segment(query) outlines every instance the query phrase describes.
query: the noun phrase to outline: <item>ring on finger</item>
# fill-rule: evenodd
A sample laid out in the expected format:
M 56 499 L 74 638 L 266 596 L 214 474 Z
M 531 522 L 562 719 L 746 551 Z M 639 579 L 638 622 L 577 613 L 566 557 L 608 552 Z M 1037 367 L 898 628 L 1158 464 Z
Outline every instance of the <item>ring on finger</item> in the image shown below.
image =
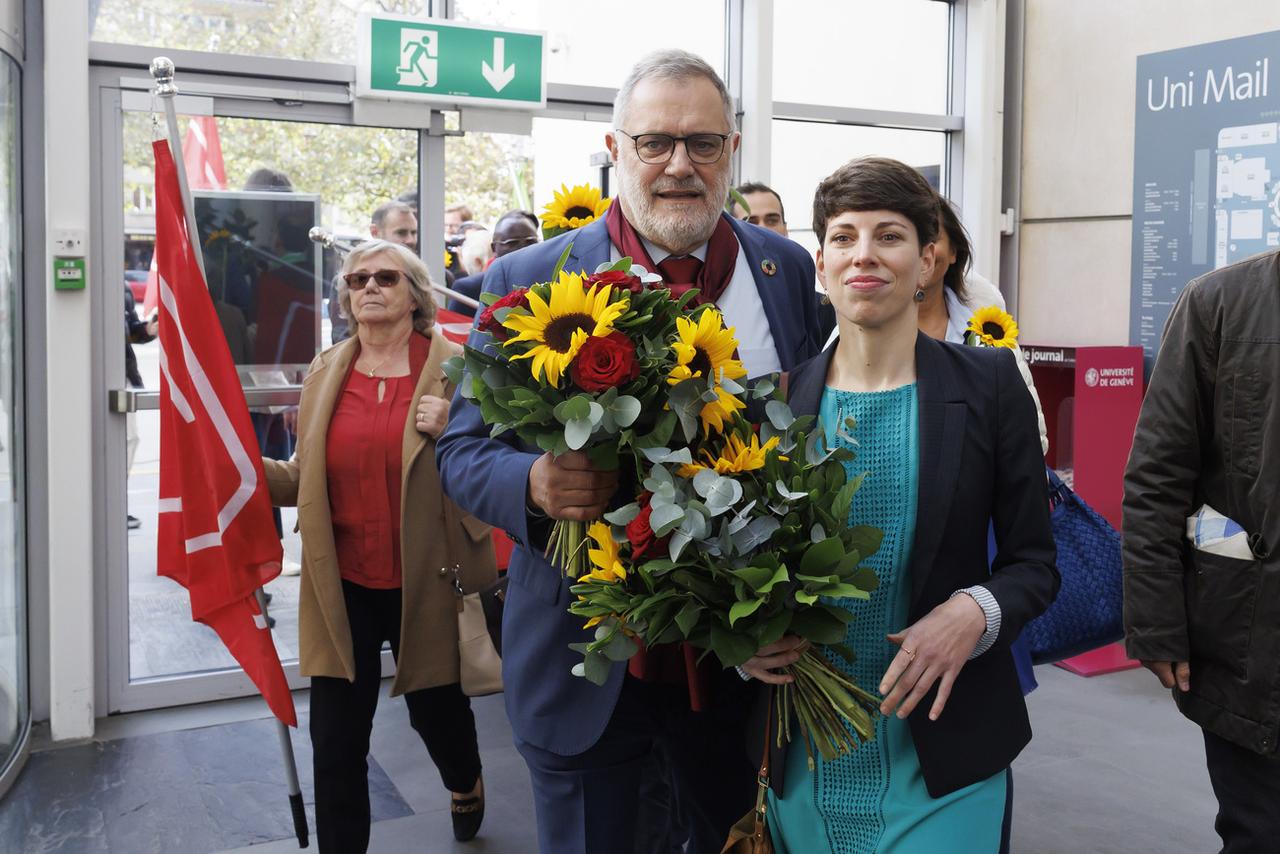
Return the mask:
M 909 660 L 914 661 L 917 655 L 916 651 L 912 650 L 902 647 L 901 651 L 908 656 Z

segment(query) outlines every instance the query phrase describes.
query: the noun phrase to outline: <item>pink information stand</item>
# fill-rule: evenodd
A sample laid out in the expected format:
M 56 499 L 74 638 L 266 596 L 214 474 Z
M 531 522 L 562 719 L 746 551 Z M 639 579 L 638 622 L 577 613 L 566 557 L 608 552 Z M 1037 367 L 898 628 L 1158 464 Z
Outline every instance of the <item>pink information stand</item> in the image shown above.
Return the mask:
M 1143 356 L 1142 347 L 1053 347 L 1023 345 L 1043 408 L 1051 444 L 1047 464 L 1062 473 L 1067 484 L 1114 527 L 1120 529 L 1124 470 L 1143 397 Z M 1058 666 L 1084 677 L 1130 669 L 1139 665 L 1125 656 L 1122 644 L 1116 643 L 1058 662 Z

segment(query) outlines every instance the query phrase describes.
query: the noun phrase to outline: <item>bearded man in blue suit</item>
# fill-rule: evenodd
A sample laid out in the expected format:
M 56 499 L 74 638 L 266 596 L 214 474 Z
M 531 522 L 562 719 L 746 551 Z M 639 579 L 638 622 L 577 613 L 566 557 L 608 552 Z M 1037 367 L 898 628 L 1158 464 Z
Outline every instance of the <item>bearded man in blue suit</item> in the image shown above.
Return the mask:
M 542 556 L 553 519 L 596 521 L 616 499 L 617 472 L 596 470 L 584 454 L 571 452 L 556 459 L 510 437 L 491 438 L 476 406 L 458 396 L 436 452 L 444 489 L 462 508 L 508 533 L 518 546 L 510 564 L 503 628 L 505 703 L 517 745 L 531 772 L 541 850 L 547 854 L 597 854 L 630 849 L 637 832 L 641 780 L 655 755 L 667 757 L 676 807 L 687 823 L 690 852 L 719 852 L 731 824 L 753 806 L 755 775 L 745 756 L 743 684 L 734 671 L 687 673 L 679 650 L 653 649 L 629 665 L 616 664 L 602 687 L 570 674 L 579 657 L 568 645 L 589 639 L 580 619 L 567 614 L 570 582 Z M 701 299 L 715 303 L 740 342 L 739 354 L 751 378 L 790 368 L 820 351 L 814 264 L 799 244 L 724 214 L 733 154 L 740 142 L 732 101 L 716 72 L 702 60 L 683 51 L 661 50 L 641 60 L 619 90 L 607 144 L 617 171 L 619 192 L 606 217 L 576 231 L 497 259 L 485 274 L 484 291 L 499 295 L 549 278 L 563 250 L 571 246 L 565 270 L 588 272 L 624 256 L 657 273 L 674 291 L 697 287 Z M 490 344 L 483 335 L 473 334 L 472 346 Z

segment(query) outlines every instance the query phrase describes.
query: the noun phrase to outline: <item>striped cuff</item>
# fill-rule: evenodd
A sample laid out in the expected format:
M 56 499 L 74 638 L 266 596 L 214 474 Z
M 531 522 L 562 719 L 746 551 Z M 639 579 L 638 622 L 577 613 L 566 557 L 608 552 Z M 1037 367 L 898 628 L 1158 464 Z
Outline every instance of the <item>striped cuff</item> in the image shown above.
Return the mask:
M 1000 606 L 995 598 L 988 589 L 980 585 L 977 585 L 955 591 L 949 599 L 962 594 L 969 595 L 980 606 L 984 614 L 986 623 L 986 629 L 974 649 L 969 656 L 970 660 L 979 657 L 990 649 L 995 642 L 999 635 L 1002 619 Z
M 736 666 L 735 669 L 740 678 L 744 681 L 752 681 L 753 677 L 740 666 Z

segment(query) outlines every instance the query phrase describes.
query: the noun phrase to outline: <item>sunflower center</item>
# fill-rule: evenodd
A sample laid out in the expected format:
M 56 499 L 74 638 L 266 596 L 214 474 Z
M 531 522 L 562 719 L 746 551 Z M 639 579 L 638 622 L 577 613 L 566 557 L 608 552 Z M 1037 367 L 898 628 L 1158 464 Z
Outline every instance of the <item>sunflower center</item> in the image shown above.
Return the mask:
M 569 219 L 575 218 L 585 218 L 594 216 L 594 210 L 578 205 L 570 208 L 565 211 L 564 216 Z
M 986 322 L 982 324 L 983 333 L 995 340 L 1002 340 L 1005 334 L 1005 330 L 1000 324 L 993 322 Z
M 706 351 L 701 348 L 696 348 L 694 355 L 688 364 L 689 370 L 695 375 L 708 376 L 712 367 L 712 362 Z
M 557 352 L 564 353 L 569 351 L 574 333 L 581 329 L 589 332 L 596 323 L 590 315 L 583 313 L 574 313 L 560 316 L 550 321 L 545 328 L 544 336 L 546 345 Z

